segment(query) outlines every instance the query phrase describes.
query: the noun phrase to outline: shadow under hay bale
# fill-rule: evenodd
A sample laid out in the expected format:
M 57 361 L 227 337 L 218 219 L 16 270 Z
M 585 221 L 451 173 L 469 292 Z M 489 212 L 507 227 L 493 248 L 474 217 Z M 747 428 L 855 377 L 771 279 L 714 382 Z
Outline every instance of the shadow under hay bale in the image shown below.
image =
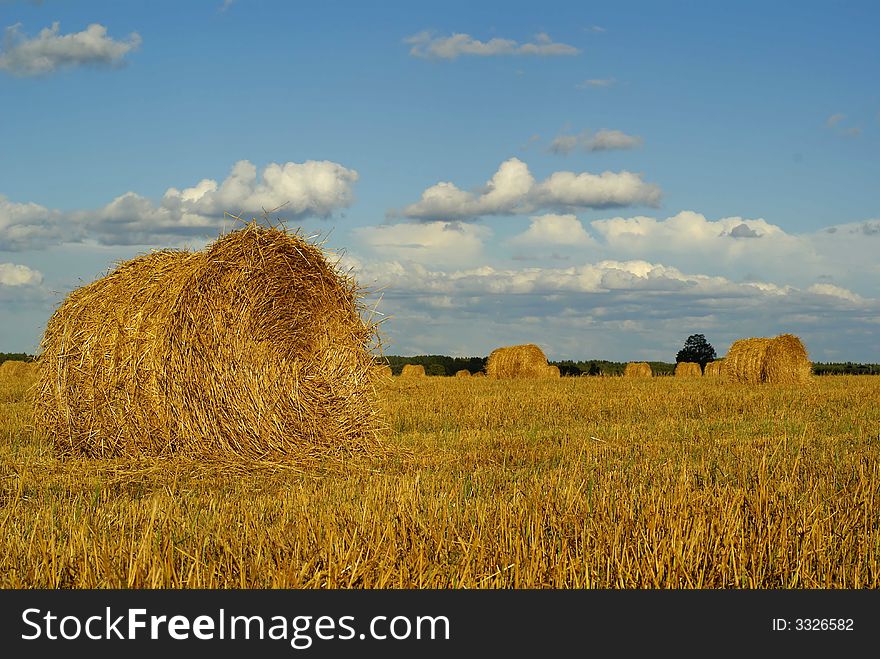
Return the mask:
M 645 362 L 631 362 L 626 364 L 624 371 L 624 377 L 652 377 L 653 375 L 652 370 L 649 364 Z
M 719 359 L 714 361 L 706 363 L 704 370 L 704 376 L 711 377 L 719 377 L 721 374 L 721 370 L 724 359 Z
M 414 378 L 420 378 L 427 377 L 424 366 L 419 364 L 405 364 L 401 371 L 401 377 Z
M 460 378 L 467 377 L 471 377 L 472 375 L 470 371 L 466 369 L 462 369 L 457 371 L 456 370 L 455 377 Z
M 799 384 L 808 383 L 811 379 L 812 365 L 802 341 L 796 336 L 791 334 L 783 334 L 773 338 L 753 338 L 741 339 L 733 343 L 725 358 L 721 367 L 721 377 L 726 382 L 751 383 Z
M 221 237 L 202 251 L 162 250 L 122 263 L 105 276 L 72 292 L 50 318 L 41 346 L 41 376 L 35 409 L 35 428 L 51 436 L 59 452 L 96 456 L 185 454 L 216 458 L 302 459 L 380 449 L 375 367 L 371 351 L 376 340 L 375 326 L 361 319 L 360 293 L 355 282 L 328 262 L 319 246 L 285 230 L 252 224 Z
M 675 367 L 674 376 L 677 377 L 702 377 L 702 372 L 699 363 L 689 362 L 678 362 Z
M 493 378 L 544 378 L 549 377 L 547 359 L 540 347 L 532 343 L 498 348 L 491 352 L 486 363 L 486 376 Z

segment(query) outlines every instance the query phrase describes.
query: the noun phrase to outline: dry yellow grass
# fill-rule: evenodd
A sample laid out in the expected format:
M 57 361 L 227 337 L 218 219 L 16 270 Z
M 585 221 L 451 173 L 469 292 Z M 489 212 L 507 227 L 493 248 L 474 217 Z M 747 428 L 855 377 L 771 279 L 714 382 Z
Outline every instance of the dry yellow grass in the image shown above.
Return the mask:
M 539 346 L 532 344 L 524 344 L 497 348 L 489 354 L 486 364 L 486 373 L 489 378 L 548 378 L 548 363 L 545 355 Z
M 674 373 L 675 377 L 698 377 L 702 376 L 702 371 L 698 363 L 688 362 L 677 362 Z
M 626 364 L 624 371 L 624 377 L 652 377 L 652 371 L 650 365 L 646 362 L 631 362 Z
M 378 449 L 379 426 L 372 349 L 376 340 L 374 327 L 362 321 L 359 289 L 353 280 L 338 272 L 319 247 L 296 234 L 253 224 L 226 234 L 200 252 L 162 250 L 121 263 L 107 275 L 70 293 L 49 320 L 41 346 L 41 377 L 34 424 L 66 454 L 92 456 L 185 454 L 234 458 L 311 459 L 326 452 L 344 456 L 354 451 Z
M 412 378 L 422 378 L 427 376 L 423 365 L 415 364 L 405 364 L 401 371 L 401 377 Z
M 880 405 L 880 377 L 824 376 L 813 387 L 728 385 L 721 388 L 703 379 L 568 378 L 534 381 L 427 378 L 416 387 L 398 378 L 382 389 L 394 451 L 383 461 L 361 454 L 344 465 L 315 463 L 308 468 L 266 461 L 226 464 L 186 457 L 59 459 L 50 440 L 26 431 L 31 411 L 27 379 L 0 382 L 0 588 L 645 588 L 880 589 Z

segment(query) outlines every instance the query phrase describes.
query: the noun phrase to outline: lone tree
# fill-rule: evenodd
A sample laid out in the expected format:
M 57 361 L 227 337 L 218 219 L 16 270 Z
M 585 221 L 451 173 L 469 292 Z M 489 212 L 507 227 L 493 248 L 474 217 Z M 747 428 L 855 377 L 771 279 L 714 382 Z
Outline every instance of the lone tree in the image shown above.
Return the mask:
M 710 362 L 716 358 L 716 352 L 712 345 L 708 342 L 703 334 L 693 334 L 688 337 L 682 349 L 676 354 L 676 363 L 681 362 L 694 362 L 700 364 L 701 370 L 705 368 L 706 363 Z

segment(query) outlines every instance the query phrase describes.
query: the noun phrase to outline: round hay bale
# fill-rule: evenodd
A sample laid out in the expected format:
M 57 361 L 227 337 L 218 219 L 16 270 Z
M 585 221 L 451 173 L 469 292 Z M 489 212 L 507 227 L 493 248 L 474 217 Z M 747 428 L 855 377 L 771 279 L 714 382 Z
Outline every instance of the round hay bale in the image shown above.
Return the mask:
M 721 374 L 721 369 L 724 359 L 719 359 L 714 361 L 706 363 L 704 370 L 704 376 L 711 377 L 719 377 Z
M 549 365 L 547 369 L 547 373 L 548 377 L 553 378 L 561 378 L 561 372 L 558 366 L 554 365 Z
M 377 366 L 377 377 L 384 379 L 391 379 L 393 375 L 392 369 L 390 365 L 384 364 Z
M 50 318 L 41 344 L 43 365 L 35 409 L 35 428 L 50 435 L 61 452 L 95 456 L 184 454 L 223 458 L 303 458 L 381 449 L 374 360 L 375 325 L 363 322 L 360 293 L 355 282 L 327 261 L 320 247 L 282 229 L 261 227 L 254 223 L 223 236 L 201 251 L 161 250 L 122 263 L 105 276 L 72 292 Z
M 477 371 L 479 372 L 475 372 L 472 377 L 478 378 L 482 378 L 485 377 L 485 373 L 481 371 Z
M 653 375 L 650 365 L 646 362 L 631 362 L 626 364 L 624 371 L 624 377 L 652 377 Z
M 33 362 L 29 362 L 17 360 L 7 360 L 0 364 L 0 376 L 9 379 L 18 379 L 36 373 L 36 366 Z
M 766 381 L 765 365 L 766 357 L 766 350 L 772 340 L 768 338 L 748 338 L 735 341 L 729 349 L 721 367 L 721 376 L 723 381 L 728 382 L 751 383 L 756 384 Z
M 753 338 L 737 340 L 731 347 L 721 368 L 722 379 L 727 382 L 793 384 L 804 384 L 811 380 L 812 366 L 802 342 L 797 336 L 790 334 L 783 334 L 773 338 Z
M 699 377 L 703 375 L 699 363 L 689 362 L 678 362 L 675 367 L 674 376 L 677 377 Z
M 466 369 L 462 369 L 457 371 L 456 370 L 455 377 L 459 378 L 464 377 L 471 377 L 472 375 L 470 371 Z
M 401 373 L 401 377 L 417 377 L 415 378 L 427 377 L 424 366 L 419 364 L 405 364 L 402 369 Z
M 548 376 L 548 363 L 543 351 L 535 344 L 524 344 L 497 348 L 491 352 L 486 363 L 486 373 L 489 378 L 543 378 Z

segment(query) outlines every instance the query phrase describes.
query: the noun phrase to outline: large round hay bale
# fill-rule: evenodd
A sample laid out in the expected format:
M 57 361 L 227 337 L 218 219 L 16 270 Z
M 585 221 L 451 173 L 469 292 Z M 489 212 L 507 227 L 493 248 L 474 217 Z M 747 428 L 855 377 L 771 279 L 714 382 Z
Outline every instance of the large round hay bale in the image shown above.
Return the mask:
M 486 373 L 489 378 L 544 378 L 548 376 L 548 363 L 543 351 L 535 344 L 524 344 L 497 348 L 491 352 L 486 363 Z
M 725 358 L 721 368 L 722 379 L 726 382 L 755 383 L 798 384 L 809 382 L 811 375 L 812 366 L 802 342 L 797 336 L 790 334 L 783 334 L 773 338 L 755 338 L 741 339 L 733 343 Z
M 405 364 L 402 369 L 401 373 L 401 377 L 426 377 L 426 372 L 424 366 L 419 364 Z
M 0 377 L 11 379 L 17 379 L 34 374 L 36 371 L 35 363 L 18 360 L 5 360 L 0 366 Z
M 462 369 L 457 371 L 456 370 L 455 377 L 459 378 L 466 377 L 471 377 L 472 375 L 470 371 L 466 369 Z
M 631 362 L 626 364 L 624 371 L 624 377 L 652 377 L 653 374 L 650 365 L 646 362 Z
M 201 251 L 162 250 L 122 263 L 105 276 L 72 292 L 50 318 L 41 346 L 43 363 L 35 413 L 36 429 L 51 435 L 59 451 L 94 456 L 180 454 L 227 458 L 303 458 L 378 448 L 379 425 L 374 358 L 375 326 L 363 321 L 359 290 L 353 280 L 337 271 L 318 246 L 284 230 L 252 224 L 223 236 Z
M 549 365 L 547 369 L 547 376 L 551 378 L 561 378 L 561 372 L 558 366 L 554 365 Z
M 378 377 L 382 379 L 391 379 L 393 375 L 392 369 L 390 365 L 382 364 L 377 366 L 376 372 Z
M 704 370 L 704 376 L 711 377 L 717 377 L 721 375 L 721 369 L 724 359 L 719 359 L 714 361 L 706 363 Z
M 675 367 L 674 376 L 677 377 L 699 377 L 703 375 L 699 363 L 689 362 L 678 362 Z

